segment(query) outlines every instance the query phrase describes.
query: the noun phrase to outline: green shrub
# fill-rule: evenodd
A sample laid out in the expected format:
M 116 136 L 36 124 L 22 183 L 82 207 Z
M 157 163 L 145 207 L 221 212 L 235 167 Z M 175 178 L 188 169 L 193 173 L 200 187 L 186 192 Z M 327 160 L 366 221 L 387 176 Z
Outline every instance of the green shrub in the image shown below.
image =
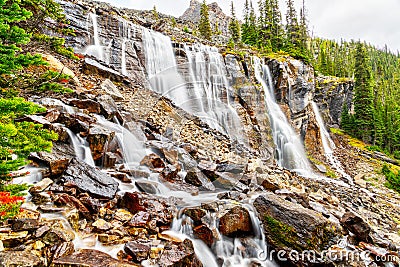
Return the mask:
M 386 177 L 387 182 L 386 183 L 385 185 L 389 188 L 394 190 L 400 193 L 400 172 L 398 172 L 396 173 L 389 168 L 388 165 L 385 164 L 382 168 L 382 172 Z

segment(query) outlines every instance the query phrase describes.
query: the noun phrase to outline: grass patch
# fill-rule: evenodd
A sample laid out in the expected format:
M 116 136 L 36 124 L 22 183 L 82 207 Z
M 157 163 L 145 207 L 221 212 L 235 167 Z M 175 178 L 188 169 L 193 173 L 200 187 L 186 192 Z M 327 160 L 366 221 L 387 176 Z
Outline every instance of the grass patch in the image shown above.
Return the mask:
M 385 186 L 396 191 L 396 192 L 400 193 L 400 173 L 397 169 L 397 171 L 393 170 L 387 165 L 385 163 L 382 168 L 382 174 L 384 174 L 386 178 L 387 182 L 386 181 Z
M 340 129 L 336 128 L 330 128 L 330 132 L 337 135 L 344 135 L 344 131 Z

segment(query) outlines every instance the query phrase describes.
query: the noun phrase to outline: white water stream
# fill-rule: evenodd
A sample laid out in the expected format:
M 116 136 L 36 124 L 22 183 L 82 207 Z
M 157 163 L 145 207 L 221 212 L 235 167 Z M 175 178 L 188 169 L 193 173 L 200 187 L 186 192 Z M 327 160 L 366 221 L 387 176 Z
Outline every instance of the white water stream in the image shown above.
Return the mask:
M 276 146 L 276 156 L 279 166 L 295 171 L 304 176 L 314 176 L 313 172 L 308 160 L 301 140 L 298 134 L 297 134 L 289 123 L 284 113 L 276 102 L 274 95 L 274 88 L 269 68 L 267 65 L 261 63 L 260 59 L 254 56 L 253 63 L 257 81 L 261 84 L 264 91 L 264 100 L 268 109 L 274 142 Z
M 352 184 L 352 179 L 345 171 L 341 163 L 334 154 L 334 151 L 336 147 L 327 130 L 326 130 L 324 122 L 321 115 L 318 106 L 313 100 L 312 105 L 313 111 L 314 111 L 319 128 L 325 156 L 333 168 Z

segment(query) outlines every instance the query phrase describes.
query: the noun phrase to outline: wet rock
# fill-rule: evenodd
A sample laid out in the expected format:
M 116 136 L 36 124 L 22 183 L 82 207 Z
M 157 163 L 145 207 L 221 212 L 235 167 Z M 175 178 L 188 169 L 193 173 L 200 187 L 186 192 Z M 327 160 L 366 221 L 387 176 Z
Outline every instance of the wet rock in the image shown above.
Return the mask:
M 103 165 L 104 168 L 114 168 L 117 161 L 117 157 L 114 153 L 110 152 L 106 152 L 104 156 Z
M 198 166 L 199 169 L 212 181 L 216 180 L 219 176 L 216 174 L 217 168 L 217 164 L 216 164 L 212 162 L 205 161 L 201 161 Z
M 102 115 L 107 119 L 111 119 L 115 116 L 116 116 L 118 112 L 118 108 L 112 97 L 108 95 L 102 95 L 98 97 L 97 97 L 96 101 L 97 100 L 101 107 L 101 115 Z
M 79 199 L 84 206 L 92 213 L 90 214 L 97 214 L 102 206 L 101 202 L 98 199 L 91 197 L 86 193 L 84 194 L 79 195 Z
M 136 227 L 146 227 L 150 219 L 150 217 L 149 213 L 142 211 L 140 211 L 134 215 L 130 220 L 128 223 L 129 226 Z
M 314 211 L 305 208 L 300 205 L 285 200 L 271 193 L 267 193 L 258 197 L 254 203 L 256 209 L 262 222 L 268 243 L 275 248 L 280 249 L 287 248 L 299 251 L 308 250 L 313 250 L 320 251 L 329 247 L 335 243 L 339 235 L 338 231 L 339 227 L 328 220 L 320 214 Z
M 40 258 L 33 254 L 27 251 L 2 251 L 4 252 L 0 252 L 0 266 L 5 267 L 40 267 L 44 266 Z
M 53 180 L 52 180 L 48 178 L 44 178 L 29 189 L 29 193 L 33 194 L 42 192 L 46 189 L 51 185 L 53 184 Z
M 228 172 L 236 174 L 240 174 L 243 173 L 246 166 L 244 165 L 233 164 L 227 163 L 222 163 L 218 165 L 217 166 L 216 171 L 221 172 Z
M 363 241 L 368 241 L 369 239 L 369 234 L 371 231 L 371 227 L 365 222 L 364 222 L 362 218 L 355 214 L 351 212 L 346 212 L 343 216 L 340 221 L 344 228 L 351 232 L 355 235 L 358 240 Z
M 77 134 L 80 133 L 86 133 L 89 129 L 90 123 L 94 121 L 89 117 L 85 117 L 82 115 L 63 113 L 61 113 L 57 121 L 59 123 L 63 124 L 73 132 Z
M 219 225 L 219 229 L 222 234 L 227 236 L 234 237 L 238 237 L 236 236 L 251 234 L 253 230 L 250 215 L 247 209 L 240 206 L 236 206 L 229 210 L 226 214 L 220 218 Z
M 87 141 L 89 144 L 92 154 L 94 160 L 98 160 L 103 157 L 105 150 L 106 145 L 114 138 L 115 134 L 115 132 L 109 130 L 99 125 L 95 124 L 89 129 L 89 132 L 87 136 Z
M 154 154 L 150 154 L 150 155 L 145 156 L 140 163 L 142 165 L 144 165 L 150 168 L 154 169 L 158 169 L 165 168 L 165 164 L 164 162 L 158 155 Z
M 93 228 L 94 226 L 96 230 L 98 232 L 104 232 L 112 228 L 113 227 L 112 224 L 102 219 L 100 219 L 96 221 L 92 224 Z
M 47 114 L 45 115 L 45 119 L 51 123 L 55 122 L 57 121 L 59 116 L 60 116 L 60 111 L 59 111 L 55 109 L 50 109 L 52 110 L 47 110 Z
M 69 195 L 65 193 L 63 193 L 55 196 L 54 201 L 55 204 L 58 205 L 64 206 L 65 205 L 76 208 L 83 216 L 89 219 L 91 218 L 91 213 L 81 201 L 73 196 Z
M 201 220 L 206 214 L 206 210 L 199 208 L 187 208 L 186 210 L 185 208 L 184 214 L 189 217 L 196 223 L 202 222 L 201 221 Z
M 51 267 L 107 267 L 137 267 L 136 264 L 126 262 L 122 262 L 113 258 L 107 254 L 103 252 L 95 250 L 83 249 L 71 255 L 62 257 L 54 260 Z
M 9 221 L 8 219 L 8 224 L 10 224 L 13 231 L 32 231 L 37 229 L 40 227 L 39 220 L 37 219 L 10 219 Z
M 196 256 L 194 250 L 193 244 L 189 239 L 185 239 L 183 242 L 178 244 L 179 245 L 172 244 L 169 248 L 164 250 L 161 255 L 158 263 L 160 267 L 181 267 L 185 266 L 190 267 L 199 267 L 203 266 Z
M 186 182 L 192 185 L 200 187 L 206 190 L 214 191 L 215 189 L 215 187 L 208 178 L 207 176 L 206 176 L 200 171 L 196 169 L 194 170 L 188 171 L 185 177 L 185 182 Z
M 46 164 L 49 168 L 51 176 L 56 177 L 62 174 L 67 168 L 70 161 L 70 158 L 69 158 L 57 153 L 39 152 L 31 153 L 29 159 L 39 162 L 42 162 Z
M 132 257 L 133 261 L 138 262 L 138 263 L 148 258 L 151 250 L 149 246 L 142 244 L 141 244 L 137 242 L 133 241 L 125 244 L 124 249 L 125 253 L 126 253 Z
M 280 189 L 279 185 L 274 182 L 269 180 L 270 179 L 264 179 L 261 183 L 261 185 L 265 190 L 274 192 L 275 191 Z
M 126 209 L 133 214 L 134 214 L 140 211 L 146 211 L 146 207 L 144 207 L 143 202 L 142 204 L 141 198 L 138 193 L 134 192 L 135 193 L 126 192 L 123 197 L 121 201 L 121 207 Z
M 179 169 L 172 165 L 169 165 L 165 168 L 164 168 L 160 174 L 160 177 L 167 181 L 172 182 L 174 182 L 178 176 Z
M 29 232 L 27 231 L 23 231 L 13 232 L 12 231 L 8 232 L 0 233 L 0 241 L 2 241 L 5 248 L 6 247 L 14 247 L 19 245 L 25 242 L 28 236 Z
M 52 229 L 47 225 L 44 225 L 42 226 L 36 230 L 35 235 L 36 238 L 40 238 L 49 231 Z
M 70 242 L 63 242 L 59 244 L 54 245 L 51 249 L 51 251 L 53 255 L 53 260 L 56 259 L 63 257 L 65 257 L 73 254 L 74 252 L 74 245 L 72 241 L 68 241 Z
M 136 186 L 142 191 L 148 193 L 153 194 L 157 194 L 159 191 L 158 186 L 160 185 L 156 182 L 147 180 L 137 180 L 139 181 L 135 181 Z
M 212 230 L 207 227 L 206 225 L 202 224 L 193 229 L 193 232 L 196 237 L 196 238 L 200 239 L 210 247 L 211 247 L 214 241 L 214 238 Z
M 80 190 L 88 193 L 96 197 L 111 199 L 113 199 L 118 189 L 118 184 L 113 178 L 102 172 L 98 169 L 76 159 L 73 159 L 65 172 L 61 178 L 64 183 L 68 182 L 76 186 Z
M 122 222 L 125 222 L 131 220 L 133 216 L 130 212 L 124 209 L 119 209 L 115 212 L 114 217 L 114 219 L 118 220 Z
M 215 174 L 219 177 L 213 181 L 214 187 L 229 190 L 236 190 L 240 192 L 245 192 L 245 194 L 248 190 L 248 187 L 243 184 L 239 181 L 241 179 L 236 174 L 228 173 L 227 172 L 223 173 L 216 172 Z
M 89 99 L 82 99 L 84 100 L 78 99 L 73 99 L 69 101 L 70 105 L 72 105 L 77 107 L 80 109 L 86 109 L 88 112 L 93 113 L 100 113 L 101 109 L 100 104 L 97 102 L 93 100 Z
M 123 100 L 124 98 L 123 96 L 117 87 L 111 80 L 107 79 L 105 80 L 104 80 L 100 86 L 103 91 L 108 95 L 109 95 L 115 100 Z
M 43 236 L 43 242 L 48 245 L 54 245 L 62 242 L 71 241 L 68 236 L 61 231 L 59 230 L 53 229 L 49 231 Z
M 132 181 L 132 180 L 128 175 L 128 174 L 120 172 L 112 172 L 108 174 L 112 175 L 110 176 L 113 177 L 119 180 L 124 183 L 131 183 Z

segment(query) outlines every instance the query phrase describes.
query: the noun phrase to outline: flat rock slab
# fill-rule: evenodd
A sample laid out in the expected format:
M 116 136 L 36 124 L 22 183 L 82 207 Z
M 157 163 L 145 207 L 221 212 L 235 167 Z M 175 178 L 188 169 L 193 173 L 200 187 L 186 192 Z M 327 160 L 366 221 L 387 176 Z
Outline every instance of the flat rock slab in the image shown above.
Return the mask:
M 5 252 L 0 252 L 0 266 L 5 267 L 16 267 L 14 266 L 23 267 L 39 267 L 44 266 L 40 259 L 38 257 L 31 253 L 26 251 L 3 251 Z
M 132 263 L 124 262 L 115 259 L 103 252 L 97 250 L 83 249 L 69 256 L 59 258 L 53 261 L 50 267 L 136 267 L 140 265 L 137 265 Z
M 112 199 L 115 195 L 118 189 L 118 183 L 110 176 L 102 172 L 97 168 L 93 167 L 82 161 L 78 161 L 77 159 L 73 159 L 64 174 L 60 179 L 64 182 L 69 182 L 75 185 L 79 189 L 92 195 L 96 197 Z

